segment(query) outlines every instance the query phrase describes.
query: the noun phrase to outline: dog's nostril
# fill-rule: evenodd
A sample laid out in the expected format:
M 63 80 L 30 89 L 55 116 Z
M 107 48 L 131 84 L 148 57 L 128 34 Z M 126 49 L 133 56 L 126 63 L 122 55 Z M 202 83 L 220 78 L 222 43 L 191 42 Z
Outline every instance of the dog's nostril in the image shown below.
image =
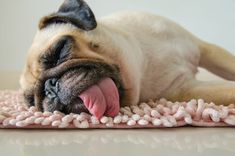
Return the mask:
M 45 94 L 48 98 L 53 99 L 53 98 L 57 97 L 58 89 L 59 88 L 58 85 L 58 80 L 55 78 L 51 78 L 53 79 L 48 79 L 45 83 L 45 89 L 44 87 Z

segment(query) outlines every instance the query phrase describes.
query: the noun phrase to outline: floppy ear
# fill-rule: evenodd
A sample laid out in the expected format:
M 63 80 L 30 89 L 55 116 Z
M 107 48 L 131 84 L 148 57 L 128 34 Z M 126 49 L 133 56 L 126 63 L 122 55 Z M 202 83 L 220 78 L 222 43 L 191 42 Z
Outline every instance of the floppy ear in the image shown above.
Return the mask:
M 87 3 L 82 0 L 65 0 L 57 12 L 43 18 L 41 20 L 39 24 L 39 28 L 41 29 L 51 24 L 58 23 L 69 23 L 74 25 L 79 28 L 87 31 L 92 30 L 96 28 L 97 24 L 95 17 L 92 11 L 87 4 Z

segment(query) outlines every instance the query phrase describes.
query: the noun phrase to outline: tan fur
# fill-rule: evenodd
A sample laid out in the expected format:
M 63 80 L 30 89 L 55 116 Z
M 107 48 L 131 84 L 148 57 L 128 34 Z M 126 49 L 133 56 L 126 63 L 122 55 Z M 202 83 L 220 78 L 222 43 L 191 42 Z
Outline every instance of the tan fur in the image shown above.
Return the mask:
M 222 77 L 228 80 L 235 81 L 235 61 L 235 56 L 230 53 L 226 50 L 216 45 L 203 42 L 201 46 L 200 45 L 201 53 L 200 66 L 201 66 Z
M 34 86 L 42 71 L 38 61 L 39 56 L 54 42 L 64 35 L 72 35 L 76 40 L 77 47 L 73 51 L 73 56 L 77 58 L 100 59 L 109 64 L 115 64 L 119 66 L 123 83 L 126 90 L 125 105 L 130 105 L 150 99 L 156 99 L 162 97 L 175 100 L 188 100 L 194 98 L 202 98 L 209 102 L 212 101 L 219 103 L 227 104 L 235 102 L 235 87 L 234 83 L 226 83 L 200 82 L 194 79 L 199 65 L 208 69 L 217 74 L 230 80 L 235 80 L 235 57 L 220 47 L 202 41 L 191 34 L 175 23 L 165 18 L 147 13 L 131 12 L 126 12 L 112 15 L 98 20 L 98 27 L 92 31 L 87 32 L 77 29 L 69 24 L 53 25 L 38 32 L 30 49 L 26 67 L 21 78 L 21 84 L 24 91 Z

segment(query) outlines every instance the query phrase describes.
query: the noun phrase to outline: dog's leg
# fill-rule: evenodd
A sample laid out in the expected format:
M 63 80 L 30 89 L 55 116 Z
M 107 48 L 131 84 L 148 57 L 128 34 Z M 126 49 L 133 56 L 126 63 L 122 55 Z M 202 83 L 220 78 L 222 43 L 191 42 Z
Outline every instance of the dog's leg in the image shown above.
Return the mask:
M 220 104 L 227 105 L 233 103 L 235 103 L 235 82 L 230 81 L 226 82 L 210 82 L 204 81 L 192 80 L 190 81 L 185 83 L 183 87 L 178 92 L 176 96 L 175 97 L 169 100 L 180 101 L 188 101 L 191 99 L 203 99 L 207 102 L 213 102 L 220 106 Z
M 213 73 L 226 79 L 229 80 L 235 81 L 235 56 L 230 53 L 224 49 L 216 45 L 210 44 L 205 42 L 201 42 L 200 47 L 201 54 L 200 63 L 199 65 L 202 67 L 207 69 Z

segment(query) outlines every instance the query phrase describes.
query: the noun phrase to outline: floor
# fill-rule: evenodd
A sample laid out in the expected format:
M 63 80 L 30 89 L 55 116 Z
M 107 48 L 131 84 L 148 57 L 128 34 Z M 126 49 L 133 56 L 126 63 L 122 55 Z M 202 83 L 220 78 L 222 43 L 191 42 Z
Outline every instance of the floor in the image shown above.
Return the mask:
M 111 156 L 132 155 L 136 156 L 151 155 L 160 155 L 168 156 L 166 155 L 194 156 L 198 155 L 203 156 L 222 156 L 220 155 L 229 156 L 235 155 L 235 131 L 231 128 L 177 128 L 175 129 L 165 129 L 143 130 L 75 130 L 61 131 L 29 130 L 0 130 L 0 150 L 2 156 L 28 156 L 32 155 L 37 156 L 52 156 L 54 155 L 59 156 L 63 155 L 70 156 L 68 155 L 91 156 L 106 156 L 113 155 Z
M 38 156 L 59 156 L 63 155 L 70 156 L 68 155 L 91 156 L 109 156 L 132 155 L 136 156 L 159 155 L 190 156 L 202 155 L 209 156 L 211 155 L 216 156 L 235 156 L 235 132 L 234 128 L 207 128 L 185 127 L 184 128 L 164 129 L 120 130 L 43 130 L 0 130 L 0 156 L 32 156 L 30 155 Z M 17 80 L 19 76 L 18 72 L 12 73 L 13 72 L 3 73 L 0 80 L 0 89 L 14 89 L 18 88 Z M 202 70 L 199 75 L 199 79 L 216 80 L 220 80 L 220 79 Z

